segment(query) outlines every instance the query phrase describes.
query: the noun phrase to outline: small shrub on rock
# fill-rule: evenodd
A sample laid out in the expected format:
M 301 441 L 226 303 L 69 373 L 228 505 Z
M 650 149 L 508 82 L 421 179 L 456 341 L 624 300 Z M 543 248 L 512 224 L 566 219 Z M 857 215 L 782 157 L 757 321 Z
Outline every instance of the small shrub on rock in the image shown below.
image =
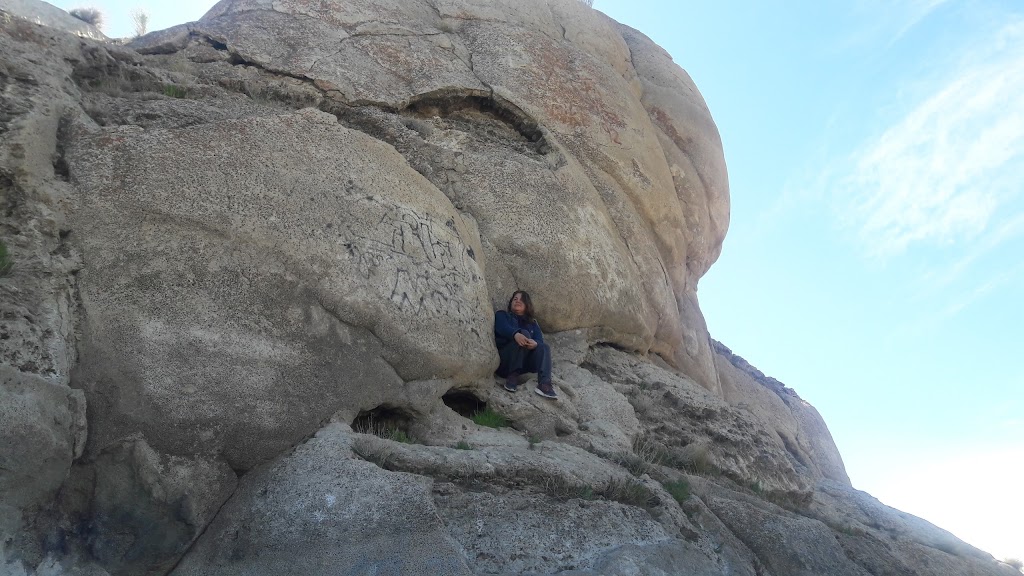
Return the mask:
M 174 85 L 165 85 L 163 88 L 163 95 L 173 98 L 185 98 L 187 95 L 187 90 L 185 87 Z
M 574 499 L 592 500 L 597 497 L 593 487 L 588 485 L 575 483 L 563 477 L 555 475 L 549 475 L 535 470 L 524 473 L 517 479 L 538 488 L 550 497 L 563 501 Z
M 455 447 L 456 448 L 462 450 L 473 450 L 474 448 L 471 444 L 465 441 L 459 441 Z
M 381 437 L 394 441 L 407 444 L 411 444 L 415 442 L 413 440 L 405 431 L 398 429 L 388 429 Z
M 91 7 L 81 7 L 72 9 L 68 12 L 70 15 L 97 28 L 102 28 L 104 20 L 103 14 L 99 9 Z
M 692 444 L 669 455 L 664 456 L 667 465 L 671 466 L 689 473 L 704 476 L 720 474 L 720 470 L 714 464 L 708 446 L 701 444 Z
M 684 480 L 674 482 L 667 482 L 662 484 L 665 490 L 681 505 L 690 497 L 690 488 L 689 483 Z
M 529 449 L 532 450 L 536 449 L 536 446 L 543 440 L 539 434 L 531 433 L 528 436 Z
M 632 442 L 632 453 L 621 453 L 615 456 L 614 461 L 628 470 L 636 477 L 646 474 L 656 475 L 660 466 L 669 465 L 671 458 L 665 446 L 659 442 L 647 436 L 639 436 Z
M 656 495 L 640 482 L 632 479 L 623 481 L 619 480 L 612 480 L 608 484 L 599 494 L 606 499 L 629 505 L 650 508 L 655 506 L 659 503 Z
M 148 29 L 149 15 L 143 9 L 137 9 L 130 13 L 134 29 L 135 35 L 137 37 L 145 35 Z
M 549 478 L 544 485 L 544 491 L 548 494 L 560 500 L 580 499 L 585 500 L 593 500 L 597 497 L 592 486 L 584 485 L 579 485 L 571 483 L 560 478 Z
M 369 434 L 388 440 L 408 444 L 416 443 L 406 430 L 408 423 L 402 413 L 383 408 L 378 408 L 373 411 L 361 413 L 355 420 L 352 425 L 353 430 L 358 433 Z
M 473 422 L 479 425 L 494 428 L 496 429 L 509 426 L 506 418 L 499 414 L 489 407 L 486 407 L 474 413 L 471 418 Z

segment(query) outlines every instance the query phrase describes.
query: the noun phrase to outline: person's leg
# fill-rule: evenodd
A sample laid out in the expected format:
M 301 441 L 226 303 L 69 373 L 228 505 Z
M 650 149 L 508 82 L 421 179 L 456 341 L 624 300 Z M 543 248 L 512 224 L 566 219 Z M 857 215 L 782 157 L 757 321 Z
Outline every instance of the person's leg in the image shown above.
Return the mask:
M 527 372 L 534 372 L 538 374 L 538 383 L 549 383 L 551 380 L 551 363 L 550 350 L 547 344 L 540 344 L 533 350 L 528 352 L 524 362 L 524 370 Z
M 506 378 L 505 387 L 507 390 L 514 391 L 518 385 L 518 377 L 525 369 L 524 365 L 526 358 L 526 350 L 513 341 L 498 349 L 499 351 L 500 364 L 495 373 L 499 378 Z
M 551 372 L 551 358 L 549 346 L 545 344 L 541 344 L 536 348 L 528 353 L 524 365 L 524 369 L 529 372 L 536 372 L 538 375 L 538 384 L 537 388 L 540 394 L 548 398 L 557 398 L 551 382 L 552 377 Z

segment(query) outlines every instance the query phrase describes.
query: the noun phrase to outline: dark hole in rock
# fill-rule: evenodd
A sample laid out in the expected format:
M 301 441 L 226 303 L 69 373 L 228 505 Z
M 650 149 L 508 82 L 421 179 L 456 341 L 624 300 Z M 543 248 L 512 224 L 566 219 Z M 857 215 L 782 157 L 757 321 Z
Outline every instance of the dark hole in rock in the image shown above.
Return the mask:
M 441 90 L 415 96 L 405 108 L 405 112 L 419 117 L 428 119 L 436 116 L 455 119 L 459 117 L 476 122 L 492 120 L 511 129 L 528 142 L 538 145 L 538 149 L 547 146 L 537 122 L 522 110 L 509 103 L 497 100 L 493 97 L 460 90 Z M 419 125 L 414 122 L 409 127 L 420 132 Z
M 464 417 L 469 418 L 486 408 L 487 403 L 468 390 L 452 389 L 442 396 L 442 400 L 445 405 Z
M 219 42 L 211 38 L 205 38 L 206 42 L 212 47 L 217 50 L 222 51 L 226 51 L 229 49 L 225 43 Z
M 352 422 L 352 428 L 355 432 L 371 434 L 383 437 L 403 436 L 407 438 L 413 419 L 411 414 L 405 410 L 387 405 L 381 405 L 370 410 L 361 411 Z

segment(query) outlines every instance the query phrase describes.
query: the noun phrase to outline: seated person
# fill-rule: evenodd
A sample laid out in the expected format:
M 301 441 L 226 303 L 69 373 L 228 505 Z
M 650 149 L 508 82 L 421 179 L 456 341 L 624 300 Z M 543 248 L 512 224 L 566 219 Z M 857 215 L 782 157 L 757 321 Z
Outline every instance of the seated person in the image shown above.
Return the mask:
M 495 341 L 500 355 L 500 364 L 495 374 L 500 378 L 505 378 L 504 388 L 512 393 L 518 390 L 518 377 L 524 373 L 538 373 L 538 384 L 534 392 L 546 398 L 558 400 L 552 384 L 551 377 L 551 360 L 549 348 L 544 342 L 541 330 L 534 316 L 534 310 L 529 294 L 524 291 L 516 291 L 512 296 L 506 310 L 500 310 L 495 312 Z

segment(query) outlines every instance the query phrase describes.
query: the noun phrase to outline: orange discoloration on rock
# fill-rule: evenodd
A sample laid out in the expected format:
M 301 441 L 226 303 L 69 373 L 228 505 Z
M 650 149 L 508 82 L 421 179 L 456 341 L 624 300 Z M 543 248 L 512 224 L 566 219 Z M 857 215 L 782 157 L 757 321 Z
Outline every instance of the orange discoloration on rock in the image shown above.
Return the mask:
M 656 124 L 681 150 L 685 150 L 692 139 L 688 137 L 684 137 L 680 135 L 668 113 L 659 107 L 651 106 L 649 112 Z

